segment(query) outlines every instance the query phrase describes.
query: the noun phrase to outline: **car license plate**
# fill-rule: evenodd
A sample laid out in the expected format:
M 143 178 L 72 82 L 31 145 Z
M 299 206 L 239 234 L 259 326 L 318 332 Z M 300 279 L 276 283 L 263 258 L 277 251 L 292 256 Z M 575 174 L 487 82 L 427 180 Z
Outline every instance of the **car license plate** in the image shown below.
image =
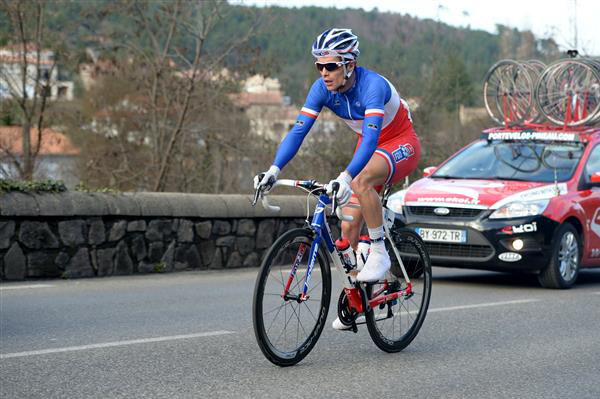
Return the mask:
M 416 228 L 416 231 L 421 237 L 424 241 L 445 242 L 459 243 L 463 243 L 467 241 L 467 232 L 464 230 L 437 229 L 433 228 Z

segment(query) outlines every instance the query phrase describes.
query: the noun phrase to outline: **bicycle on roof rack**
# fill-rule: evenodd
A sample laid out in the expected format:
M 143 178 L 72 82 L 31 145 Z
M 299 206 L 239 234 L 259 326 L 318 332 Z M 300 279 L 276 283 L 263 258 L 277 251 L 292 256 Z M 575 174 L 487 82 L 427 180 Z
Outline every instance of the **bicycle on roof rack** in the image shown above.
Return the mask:
M 305 227 L 289 230 L 277 239 L 265 254 L 255 285 L 253 300 L 253 324 L 258 345 L 267 359 L 278 366 L 291 366 L 302 360 L 314 347 L 326 323 L 331 297 L 331 262 L 340 272 L 344 287 L 338 299 L 337 314 L 341 322 L 356 333 L 358 325 L 365 324 L 372 339 L 379 348 L 387 352 L 398 352 L 410 344 L 417 335 L 424 321 L 430 301 L 432 279 L 431 262 L 422 240 L 414 231 L 393 227 L 394 214 L 386 205 L 390 190 L 386 189 L 383 194 L 384 224 L 386 244 L 391 255 L 392 267 L 380 281 L 369 283 L 356 282 L 357 271 L 348 264 L 334 243 L 327 220 L 326 210 L 330 207 L 340 220 L 350 220 L 335 203 L 336 186 L 331 199 L 326 193 L 325 185 L 312 180 L 293 180 L 279 179 L 273 185 L 298 187 L 307 191 L 307 223 Z M 256 190 L 253 205 L 260 199 L 267 210 L 278 211 L 278 207 L 271 205 L 262 191 Z M 317 197 L 312 220 L 308 221 L 310 196 Z
M 490 117 L 497 123 L 505 126 L 532 125 L 545 122 L 556 126 L 571 127 L 600 123 L 600 59 L 579 56 L 577 51 L 571 50 L 567 52 L 569 58 L 561 59 L 547 66 L 538 60 L 522 61 L 502 60 L 493 65 L 484 77 L 484 103 Z

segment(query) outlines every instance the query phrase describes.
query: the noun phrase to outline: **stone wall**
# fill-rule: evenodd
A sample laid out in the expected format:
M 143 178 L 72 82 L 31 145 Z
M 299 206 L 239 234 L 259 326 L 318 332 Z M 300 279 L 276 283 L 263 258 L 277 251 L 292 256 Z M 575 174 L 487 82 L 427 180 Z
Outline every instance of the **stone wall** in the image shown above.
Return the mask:
M 206 195 L 155 193 L 109 194 L 70 192 L 58 194 L 30 194 L 14 193 L 0 195 L 0 278 L 4 280 L 19 280 L 33 278 L 72 278 L 175 271 L 180 270 L 258 267 L 265 251 L 279 235 L 291 228 L 304 226 L 306 217 L 306 198 L 301 196 L 272 196 L 272 202 L 283 209 L 277 214 L 269 213 L 260 206 L 251 207 L 249 195 Z M 332 226 L 335 235 L 338 230 L 337 226 Z

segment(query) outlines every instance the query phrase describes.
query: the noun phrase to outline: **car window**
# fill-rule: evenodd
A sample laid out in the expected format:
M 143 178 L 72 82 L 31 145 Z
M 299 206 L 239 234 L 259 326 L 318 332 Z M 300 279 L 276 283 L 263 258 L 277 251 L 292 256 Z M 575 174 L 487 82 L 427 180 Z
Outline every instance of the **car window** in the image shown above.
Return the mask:
M 509 180 L 541 182 L 566 181 L 571 178 L 582 156 L 584 147 L 583 143 L 558 143 L 523 141 L 516 142 L 504 141 L 490 141 L 482 139 L 474 143 L 439 168 L 432 176 L 440 178 L 460 178 Z
M 588 176 L 593 173 L 597 173 L 600 172 L 600 144 L 597 144 L 591 151 L 586 164 L 585 175 Z

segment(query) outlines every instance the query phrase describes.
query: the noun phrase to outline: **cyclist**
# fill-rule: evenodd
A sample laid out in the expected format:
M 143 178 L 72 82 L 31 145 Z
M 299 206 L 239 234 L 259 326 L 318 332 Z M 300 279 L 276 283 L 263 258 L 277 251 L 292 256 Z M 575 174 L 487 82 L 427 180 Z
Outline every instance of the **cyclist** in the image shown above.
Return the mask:
M 270 190 L 282 168 L 295 156 L 303 140 L 324 106 L 328 107 L 357 133 L 358 141 L 353 158 L 344 171 L 326 186 L 330 195 L 333 182 L 338 182 L 340 187 L 336 198 L 341 207 L 351 202 L 361 207 L 345 207 L 342 213 L 353 216 L 353 221 L 342 221 L 342 236 L 347 238 L 356 251 L 364 219 L 367 226 L 371 243 L 369 257 L 357 276 L 358 281 L 368 282 L 379 280 L 390 267 L 390 259 L 383 242 L 384 234 L 381 202 L 378 194 L 384 186 L 394 184 L 408 175 L 416 168 L 420 153 L 419 140 L 414 131 L 408 105 L 398 94 L 393 85 L 381 75 L 356 65 L 359 49 L 359 40 L 350 29 L 327 29 L 317 37 L 312 47 L 312 53 L 316 60 L 315 64 L 321 76 L 312 86 L 294 126 L 287 134 L 277 150 L 273 164 L 260 180 L 259 175 L 254 178 L 254 186 L 266 192 Z

